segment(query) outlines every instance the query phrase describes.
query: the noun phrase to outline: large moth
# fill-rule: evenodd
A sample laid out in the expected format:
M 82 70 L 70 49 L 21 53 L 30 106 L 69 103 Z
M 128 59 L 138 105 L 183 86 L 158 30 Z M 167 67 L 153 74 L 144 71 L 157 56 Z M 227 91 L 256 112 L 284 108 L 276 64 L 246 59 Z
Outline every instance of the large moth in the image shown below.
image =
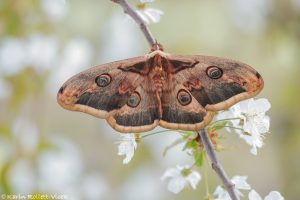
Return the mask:
M 57 95 L 57 101 L 64 108 L 69 110 L 78 111 L 90 114 L 97 117 L 106 119 L 112 128 L 120 132 L 142 132 L 151 130 L 157 126 L 159 126 L 170 129 L 175 129 L 196 131 L 206 126 L 211 122 L 216 111 L 227 109 L 234 104 L 240 101 L 257 95 L 263 88 L 263 80 L 258 72 L 246 64 L 234 60 L 210 56 L 188 55 L 174 55 L 163 52 L 161 48 L 151 49 L 151 52 L 143 56 L 118 61 L 97 66 L 84 71 L 70 78 L 60 89 Z

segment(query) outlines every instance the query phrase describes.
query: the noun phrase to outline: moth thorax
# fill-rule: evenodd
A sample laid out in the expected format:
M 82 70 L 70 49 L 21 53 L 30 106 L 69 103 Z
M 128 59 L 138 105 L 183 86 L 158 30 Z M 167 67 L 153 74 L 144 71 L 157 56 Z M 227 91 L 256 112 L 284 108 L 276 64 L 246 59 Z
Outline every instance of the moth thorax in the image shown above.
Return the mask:
M 159 66 L 154 67 L 150 76 L 151 77 L 151 81 L 156 89 L 156 91 L 161 92 L 162 92 L 163 85 L 165 84 L 166 80 L 166 74 L 162 67 L 158 65 Z

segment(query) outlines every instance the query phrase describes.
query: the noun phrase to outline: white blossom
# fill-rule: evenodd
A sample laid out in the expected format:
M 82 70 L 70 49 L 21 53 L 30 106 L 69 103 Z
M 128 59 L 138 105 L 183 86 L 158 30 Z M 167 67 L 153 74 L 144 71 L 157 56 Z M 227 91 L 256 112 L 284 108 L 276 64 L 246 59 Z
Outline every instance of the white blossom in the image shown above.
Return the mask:
M 141 3 L 151 3 L 155 1 L 156 0 L 140 0 Z
M 145 9 L 136 10 L 137 14 L 141 17 L 144 22 L 148 24 L 153 23 L 158 23 L 160 20 L 161 16 L 163 13 L 164 12 L 158 9 L 150 8 L 143 8 Z
M 263 136 L 269 131 L 270 123 L 270 119 L 265 113 L 269 110 L 271 106 L 268 100 L 264 98 L 259 99 L 255 100 L 253 98 L 241 102 L 233 106 L 227 111 L 221 112 L 217 118 L 219 120 L 223 119 L 238 118 L 230 121 L 233 127 L 235 127 L 235 132 L 237 132 L 242 139 L 247 143 L 252 146 L 251 153 L 257 156 L 257 148 L 261 148 L 263 145 Z
M 37 70 L 50 69 L 58 58 L 58 41 L 55 37 L 38 34 L 33 34 L 35 35 L 32 35 L 26 39 L 26 61 L 28 66 L 32 66 L 36 68 Z M 42 54 L 40 53 L 43 52 Z
M 11 76 L 16 74 L 23 70 L 26 66 L 26 46 L 25 42 L 21 39 L 12 37 L 7 37 L 5 38 L 1 38 L 0 47 L 0 74 L 6 76 Z
M 19 73 L 27 67 L 33 67 L 37 70 L 50 69 L 48 68 L 53 67 L 53 63 L 57 60 L 58 42 L 55 37 L 38 34 L 35 34 L 25 38 L 16 38 L 8 37 L 4 38 L 0 43 L 0 64 L 1 68 L 0 70 L 0 74 L 6 76 L 10 76 L 15 75 Z
M 102 199 L 109 199 L 108 196 L 111 192 L 106 180 L 99 172 L 88 172 L 90 173 L 86 174 L 81 182 L 80 189 L 81 187 L 80 192 L 81 190 L 83 195 L 82 195 L 81 199 L 91 200 Z
M 235 187 L 234 189 L 238 196 L 242 197 L 243 196 L 244 196 L 242 192 L 239 191 L 242 190 L 250 190 L 251 188 L 251 186 L 246 182 L 247 178 L 247 176 L 234 176 L 231 180 Z M 231 200 L 231 199 L 228 193 L 223 187 L 219 186 L 215 189 L 214 196 L 216 196 L 215 200 Z
M 167 169 L 161 178 L 162 181 L 168 178 L 169 178 L 168 189 L 171 193 L 172 192 L 176 194 L 183 190 L 183 188 L 190 184 L 193 189 L 196 189 L 196 187 L 198 183 L 201 179 L 201 176 L 197 171 L 191 170 L 189 166 L 181 166 L 177 165 L 176 168 L 173 168 Z
M 257 155 L 257 148 L 261 148 L 263 145 L 263 139 L 262 134 L 256 134 L 248 135 L 240 134 L 240 138 L 241 138 L 248 144 L 252 146 L 251 150 L 250 151 L 253 155 Z
M 83 37 L 75 37 L 67 41 L 61 53 L 61 59 L 57 60 L 57 68 L 54 70 L 52 70 L 49 79 L 47 83 L 47 87 L 51 92 L 56 93 L 61 84 L 68 78 L 82 70 L 87 66 L 89 66 L 92 64 L 91 62 L 94 55 L 94 51 L 93 46 L 90 41 Z
M 215 200 L 231 200 L 231 199 L 228 192 L 222 187 L 221 186 L 217 186 L 216 190 L 214 191 L 213 195 L 216 196 Z
M 260 98 L 262 99 L 253 100 L 255 99 L 248 99 L 250 100 L 240 102 L 239 107 L 240 105 L 240 112 L 239 114 L 244 121 L 244 125 L 243 127 L 244 131 L 249 133 L 252 134 L 256 134 L 265 133 L 269 131 L 269 127 L 270 125 L 268 116 L 266 116 L 265 112 L 269 110 L 271 106 L 268 100 L 264 98 Z
M 155 1 L 156 0 L 140 0 L 140 3 L 136 5 L 137 9 L 135 9 L 136 12 L 142 20 L 144 22 L 147 24 L 153 23 L 157 23 L 160 21 L 161 15 L 165 14 L 164 13 L 164 12 L 158 9 L 152 8 L 147 8 L 146 5 L 147 3 L 151 3 Z M 128 19 L 131 19 L 131 17 L 127 16 Z
M 120 143 L 118 147 L 118 155 L 125 155 L 125 158 L 123 160 L 123 164 L 128 164 L 134 155 L 134 152 L 137 147 L 136 139 L 134 134 L 122 134 L 121 136 L 122 138 Z
M 15 119 L 12 125 L 12 133 L 14 142 L 19 145 L 22 150 L 23 153 L 28 153 L 28 154 L 36 152 L 37 150 L 40 138 L 40 133 L 38 129 L 36 124 L 35 124 L 27 118 L 23 117 L 18 117 L 20 118 Z
M 36 165 L 37 169 L 36 173 L 38 174 L 36 182 L 40 191 L 44 191 L 48 193 L 63 193 L 67 195 L 74 195 L 74 193 L 66 190 L 66 188 L 71 188 L 79 192 L 77 188 L 76 189 L 78 182 L 84 174 L 84 167 L 81 155 L 79 150 L 73 142 L 67 138 L 62 137 L 58 135 L 57 136 L 53 134 L 48 140 L 50 145 L 54 146 L 53 147 L 39 153 L 37 158 Z
M 228 121 L 232 127 L 241 128 L 242 128 L 240 124 L 241 120 L 237 114 L 239 109 L 240 109 L 239 106 L 235 106 L 238 104 L 235 105 L 231 107 L 227 110 L 218 112 L 217 117 L 216 115 L 216 120 L 224 120 L 228 119 Z M 242 133 L 242 131 L 238 129 L 234 129 L 234 131 L 238 133 Z M 227 127 L 226 126 L 226 130 L 229 132 L 231 132 L 231 129 Z
M 43 10 L 49 19 L 55 22 L 61 20 L 67 15 L 68 11 L 68 5 L 65 0 L 42 0 L 40 1 L 42 10 Z
M 273 191 L 269 193 L 264 199 L 265 200 L 284 200 L 284 199 L 281 194 L 277 191 Z M 249 200 L 263 200 L 261 196 L 254 190 L 251 190 L 248 195 Z
M 271 106 L 268 100 L 266 99 L 260 99 L 256 100 L 252 99 L 247 100 L 249 101 L 244 101 L 239 104 L 240 108 L 240 112 L 239 115 L 242 119 L 244 123 L 243 128 L 243 129 L 247 134 L 240 134 L 240 137 L 245 140 L 248 144 L 252 146 L 251 153 L 255 155 L 257 155 L 257 148 L 261 148 L 263 144 L 263 134 L 267 133 L 269 131 L 270 121 L 269 117 L 264 113 L 269 110 Z

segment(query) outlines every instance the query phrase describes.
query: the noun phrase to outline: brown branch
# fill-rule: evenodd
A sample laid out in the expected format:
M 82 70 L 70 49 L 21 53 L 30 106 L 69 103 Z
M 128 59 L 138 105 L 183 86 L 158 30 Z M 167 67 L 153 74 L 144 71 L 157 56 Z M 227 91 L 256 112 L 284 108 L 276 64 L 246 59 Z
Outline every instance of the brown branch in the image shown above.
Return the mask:
M 210 158 L 212 165 L 212 167 L 215 171 L 219 177 L 222 181 L 226 190 L 227 190 L 232 200 L 239 200 L 239 198 L 236 193 L 234 189 L 235 187 L 234 185 L 228 177 L 223 167 L 219 161 L 215 152 L 214 149 L 213 145 L 208 135 L 208 133 L 206 129 L 202 129 L 197 133 L 199 133 L 201 140 L 202 143 L 206 151 L 207 156 Z
M 222 166 L 218 160 L 214 150 L 211 142 L 208 136 L 206 129 L 202 129 L 199 131 L 199 135 L 206 151 L 206 153 L 210 159 L 212 163 L 212 167 L 216 172 L 222 181 L 232 200 L 239 200 L 239 198 L 236 193 L 234 189 L 234 185 L 228 177 Z M 125 13 L 132 17 L 135 21 L 140 27 L 141 30 L 145 36 L 151 48 L 157 43 L 156 39 L 153 36 L 145 22 L 142 19 L 138 14 L 127 1 L 128 0 L 110 0 L 113 2 L 118 4 L 123 8 L 124 12 Z
M 153 47 L 153 45 L 157 44 L 156 40 L 153 36 L 145 22 L 142 19 L 138 14 L 127 1 L 128 0 L 110 0 L 113 2 L 118 4 L 123 8 L 124 12 L 125 13 L 132 17 L 135 21 L 140 27 L 140 28 L 145 36 L 151 48 Z

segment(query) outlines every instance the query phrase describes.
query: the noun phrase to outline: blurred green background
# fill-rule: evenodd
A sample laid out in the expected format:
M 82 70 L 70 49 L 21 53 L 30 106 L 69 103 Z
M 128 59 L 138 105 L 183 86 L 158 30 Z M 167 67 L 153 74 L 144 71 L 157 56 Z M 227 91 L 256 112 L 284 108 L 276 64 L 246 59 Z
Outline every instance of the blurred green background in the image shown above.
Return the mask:
M 107 0 L 21 0 L 0 0 L 0 194 L 65 194 L 70 199 L 98 200 L 102 199 L 106 200 L 201 199 L 205 196 L 205 184 L 203 180 L 199 183 L 197 190 L 187 189 L 177 195 L 168 192 L 166 182 L 161 182 L 160 177 L 167 168 L 192 163 L 191 158 L 181 151 L 182 146 L 176 147 L 163 157 L 164 148 L 180 136 L 175 133 L 167 133 L 149 137 L 139 144 L 133 160 L 127 165 L 122 165 L 122 157 L 117 156 L 117 146 L 118 134 L 103 121 L 84 114 L 63 110 L 56 102 L 56 93 L 63 82 L 76 73 L 93 66 L 107 62 L 145 54 L 149 51 L 148 45 L 138 26 L 125 16 L 119 6 Z M 218 153 L 229 175 L 249 175 L 248 182 L 263 196 L 274 190 L 280 191 L 287 200 L 299 199 L 300 195 L 300 66 L 300 0 L 189 0 L 185 1 L 173 0 L 158 0 L 148 6 L 162 10 L 164 14 L 158 24 L 151 24 L 150 28 L 158 41 L 164 45 L 166 52 L 181 54 L 196 54 L 220 56 L 239 60 L 255 67 L 265 79 L 265 88 L 259 96 L 269 99 L 272 105 L 269 114 L 271 118 L 271 133 L 266 136 L 264 146 L 255 157 L 249 153 L 250 147 L 234 134 L 221 133 L 226 138 L 222 141 L 227 150 Z M 214 172 L 207 167 L 201 170 L 202 177 L 207 171 L 209 189 L 211 193 L 220 182 Z M 138 1 L 130 1 L 134 6 Z

